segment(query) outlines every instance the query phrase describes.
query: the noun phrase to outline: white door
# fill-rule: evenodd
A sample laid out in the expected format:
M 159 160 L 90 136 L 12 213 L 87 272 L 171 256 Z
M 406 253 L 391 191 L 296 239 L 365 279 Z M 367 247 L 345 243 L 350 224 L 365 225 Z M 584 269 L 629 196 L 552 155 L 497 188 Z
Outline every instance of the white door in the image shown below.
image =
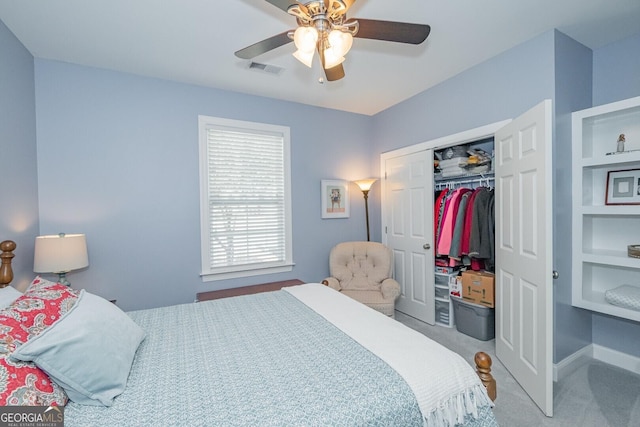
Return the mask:
M 553 315 L 552 284 L 552 155 L 551 151 L 552 129 L 552 109 L 550 100 L 546 100 L 495 133 L 496 180 L 495 224 L 496 232 L 496 355 L 519 383 L 547 416 L 553 416 L 552 351 Z
M 394 276 L 401 286 L 401 294 L 396 303 L 396 310 L 433 325 L 435 320 L 434 269 L 433 240 L 433 150 L 425 150 L 385 160 L 385 205 L 383 222 L 385 227 L 384 243 L 392 249 L 394 257 Z

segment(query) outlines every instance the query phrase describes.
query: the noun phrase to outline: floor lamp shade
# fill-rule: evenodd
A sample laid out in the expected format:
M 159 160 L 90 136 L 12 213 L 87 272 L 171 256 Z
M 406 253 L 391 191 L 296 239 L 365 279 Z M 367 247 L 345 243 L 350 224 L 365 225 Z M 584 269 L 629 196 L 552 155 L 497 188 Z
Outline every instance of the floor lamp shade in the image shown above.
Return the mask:
M 64 273 L 89 266 L 86 242 L 86 238 L 84 234 L 67 234 L 61 233 L 57 235 L 36 236 L 34 258 L 34 272 L 39 273 Z
M 361 190 L 363 192 L 365 204 L 366 229 L 367 231 L 367 241 L 370 241 L 369 212 L 368 214 L 368 194 L 372 185 L 377 181 L 377 178 L 372 178 L 370 179 L 366 179 L 355 181 L 355 182 Z
M 366 191 L 368 192 L 373 184 L 377 181 L 377 178 L 372 178 L 370 179 L 364 179 L 356 181 L 355 182 L 361 190 L 362 192 Z

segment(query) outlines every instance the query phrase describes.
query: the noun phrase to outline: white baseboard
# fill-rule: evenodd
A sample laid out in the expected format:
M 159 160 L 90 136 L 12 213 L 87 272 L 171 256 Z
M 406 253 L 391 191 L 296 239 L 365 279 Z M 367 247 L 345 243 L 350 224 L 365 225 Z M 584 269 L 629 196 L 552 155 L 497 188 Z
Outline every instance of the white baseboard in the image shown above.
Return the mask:
M 568 374 L 587 361 L 593 358 L 593 344 L 586 346 L 562 360 L 553 366 L 553 381 L 556 382 Z
M 556 382 L 590 359 L 594 359 L 632 372 L 640 375 L 640 357 L 635 356 L 595 344 L 590 344 L 567 357 L 553 366 L 553 381 Z
M 605 347 L 596 344 L 592 344 L 593 348 L 593 358 L 602 362 L 610 364 L 635 373 L 640 375 L 640 357 L 634 356 Z

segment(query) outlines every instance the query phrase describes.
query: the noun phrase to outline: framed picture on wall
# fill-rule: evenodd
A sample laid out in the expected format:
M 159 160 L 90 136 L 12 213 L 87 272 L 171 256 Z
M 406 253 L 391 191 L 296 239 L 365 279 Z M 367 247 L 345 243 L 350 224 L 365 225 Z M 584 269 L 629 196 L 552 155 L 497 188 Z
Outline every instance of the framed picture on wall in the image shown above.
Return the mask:
M 606 197 L 605 201 L 606 205 L 635 205 L 640 204 L 640 169 L 630 169 L 631 170 L 608 171 L 607 176 Z
M 350 215 L 349 192 L 349 181 L 343 180 L 321 180 L 321 196 L 322 218 L 348 218 Z

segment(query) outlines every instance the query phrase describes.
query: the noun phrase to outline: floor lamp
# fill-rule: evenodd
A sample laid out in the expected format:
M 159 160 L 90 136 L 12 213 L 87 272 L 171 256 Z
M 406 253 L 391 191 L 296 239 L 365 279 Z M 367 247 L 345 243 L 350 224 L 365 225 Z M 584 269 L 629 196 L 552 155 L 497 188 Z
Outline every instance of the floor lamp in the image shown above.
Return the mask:
M 363 193 L 365 202 L 366 229 L 367 231 L 367 241 L 370 241 L 370 229 L 369 225 L 368 202 L 368 194 L 371 187 L 377 180 L 375 177 L 370 179 L 366 179 L 355 181 L 355 182 Z

